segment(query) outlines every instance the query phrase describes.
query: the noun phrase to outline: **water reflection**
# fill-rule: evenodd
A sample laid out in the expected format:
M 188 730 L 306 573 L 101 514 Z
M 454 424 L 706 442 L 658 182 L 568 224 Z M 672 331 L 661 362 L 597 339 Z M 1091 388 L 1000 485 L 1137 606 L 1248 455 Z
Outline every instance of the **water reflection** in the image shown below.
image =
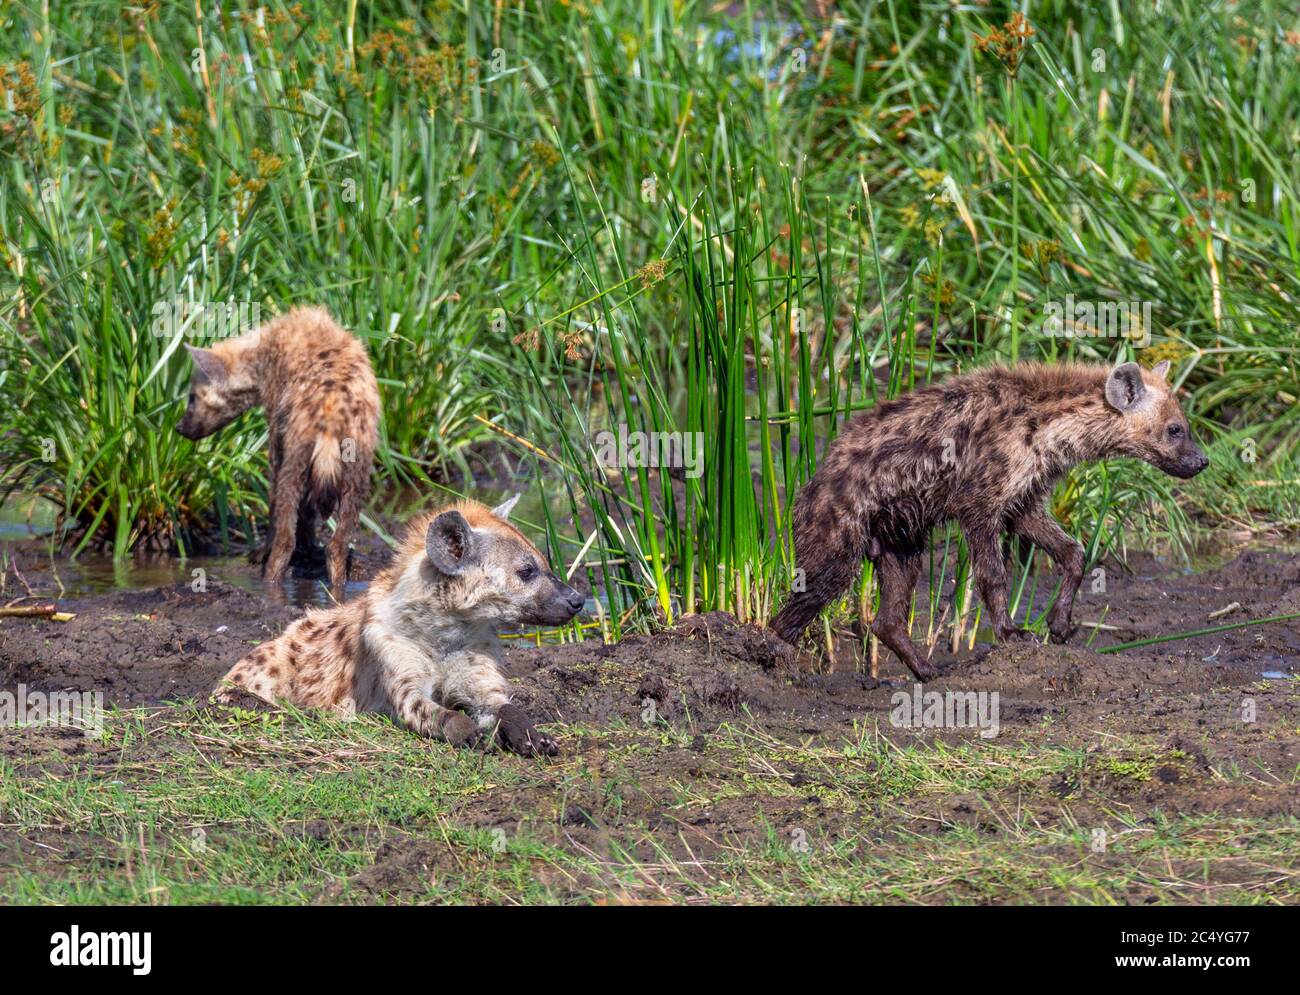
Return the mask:
M 108 556 L 84 555 L 73 561 L 59 558 L 54 565 L 65 599 L 94 596 L 117 590 L 135 590 L 170 586 L 180 583 L 191 584 L 222 582 L 264 597 L 266 589 L 259 567 L 240 556 L 199 556 L 184 560 L 163 556 L 114 560 Z M 323 579 L 289 575 L 282 581 L 281 589 L 287 602 L 297 606 L 328 606 L 332 603 L 327 582 Z M 41 593 L 53 593 L 59 587 L 53 578 L 31 572 L 27 578 Z M 367 588 L 366 581 L 350 581 L 345 588 L 345 599 L 349 600 Z

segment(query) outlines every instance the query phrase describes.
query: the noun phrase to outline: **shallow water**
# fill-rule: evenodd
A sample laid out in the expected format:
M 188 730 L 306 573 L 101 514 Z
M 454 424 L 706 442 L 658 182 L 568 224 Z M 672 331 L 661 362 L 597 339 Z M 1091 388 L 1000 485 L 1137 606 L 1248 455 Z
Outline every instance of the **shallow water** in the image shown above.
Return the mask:
M 49 587 L 62 598 L 89 597 L 117 590 L 142 590 L 184 582 L 194 584 L 207 580 L 218 580 L 261 595 L 266 591 L 260 568 L 241 555 L 193 556 L 183 559 L 161 554 L 143 554 L 116 560 L 109 555 L 88 551 L 71 560 L 61 553 L 43 563 L 53 583 L 39 585 L 43 593 Z M 16 494 L 0 502 L 0 546 L 7 542 L 23 544 L 28 550 L 39 548 L 56 527 L 58 508 L 53 503 L 30 494 Z M 540 496 L 524 481 L 510 481 L 504 486 L 489 488 L 477 497 L 493 505 L 519 492 L 520 498 L 511 519 L 537 523 L 544 520 Z M 312 578 L 291 575 L 280 586 L 287 603 L 297 606 L 327 606 L 333 603 L 324 577 Z M 410 494 L 408 508 L 399 518 L 408 518 L 428 503 L 429 497 Z M 363 535 L 357 547 L 382 550 L 382 537 Z M 345 601 L 367 588 L 367 581 L 349 581 L 345 589 Z
M 0 541 L 38 538 L 52 532 L 56 522 L 57 509 L 54 504 L 34 495 L 16 494 L 7 497 L 0 501 Z
M 266 585 L 259 566 L 252 564 L 243 556 L 197 556 L 182 560 L 161 555 L 117 561 L 108 556 L 85 554 L 74 561 L 59 557 L 54 560 L 49 574 L 41 577 L 39 588 L 43 593 L 57 593 L 61 584 L 60 600 L 75 600 L 123 590 L 145 590 L 187 582 L 195 592 L 203 589 L 199 585 L 217 581 L 260 595 L 266 595 Z M 285 603 L 298 607 L 310 606 L 327 607 L 334 603 L 326 579 L 294 576 L 290 573 L 280 584 Z M 369 581 L 353 580 L 346 583 L 344 601 L 351 600 L 369 587 Z M 594 598 L 588 597 L 582 616 L 593 616 L 598 610 Z M 29 578 L 36 588 L 36 577 Z
M 241 556 L 196 556 L 184 560 L 161 556 L 120 560 L 98 555 L 84 555 L 74 560 L 56 559 L 51 568 L 55 587 L 62 586 L 61 599 L 74 600 L 120 590 L 139 590 L 188 583 L 194 591 L 201 591 L 203 585 L 216 580 L 258 594 L 265 593 L 266 587 L 259 568 Z M 287 603 L 297 606 L 328 606 L 331 602 L 327 581 L 290 575 L 283 580 L 281 589 Z M 351 580 L 346 586 L 346 599 L 366 589 L 368 582 Z

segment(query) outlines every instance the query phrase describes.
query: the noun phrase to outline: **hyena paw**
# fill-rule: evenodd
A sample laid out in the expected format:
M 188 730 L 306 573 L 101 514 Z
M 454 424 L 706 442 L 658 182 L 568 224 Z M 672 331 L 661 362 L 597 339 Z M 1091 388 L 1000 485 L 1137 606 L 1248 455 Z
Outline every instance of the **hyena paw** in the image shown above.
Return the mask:
M 915 664 L 909 664 L 909 667 L 913 672 L 917 680 L 923 683 L 934 679 L 939 676 L 940 671 L 936 666 L 925 660 L 918 658 Z
M 1067 643 L 1078 631 L 1079 627 L 1074 625 L 1052 623 L 1049 628 L 1050 638 L 1051 643 L 1063 644 Z
M 995 631 L 996 636 L 999 642 L 1006 643 L 1014 641 L 1029 641 L 1034 639 L 1034 632 L 1011 625 L 997 627 Z
M 553 756 L 559 754 L 559 747 L 552 737 L 537 730 L 528 717 L 518 706 L 509 704 L 499 707 L 497 714 L 498 725 L 497 730 L 498 739 L 503 747 L 524 756 L 546 755 Z
M 467 714 L 457 711 L 452 711 L 446 718 L 442 725 L 442 732 L 446 741 L 453 746 L 473 745 L 479 734 L 479 728 L 476 722 Z

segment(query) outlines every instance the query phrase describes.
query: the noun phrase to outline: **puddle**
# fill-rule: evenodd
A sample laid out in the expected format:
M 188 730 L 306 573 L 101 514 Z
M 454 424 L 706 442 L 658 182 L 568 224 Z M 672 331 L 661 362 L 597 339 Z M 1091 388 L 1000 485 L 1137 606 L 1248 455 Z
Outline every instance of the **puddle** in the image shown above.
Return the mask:
M 47 535 L 53 531 L 57 520 L 57 506 L 45 499 L 29 494 L 13 494 L 0 501 L 0 541 L 8 540 L 12 541 L 37 538 Z
M 262 597 L 266 590 L 260 569 L 241 556 L 198 556 L 184 560 L 162 556 L 116 560 L 106 556 L 84 555 L 73 561 L 59 559 L 53 565 L 48 581 L 43 576 L 39 588 L 45 591 L 63 589 L 61 600 L 74 601 L 120 591 L 134 591 L 171 586 L 184 581 L 198 594 L 213 582 L 224 583 Z M 287 603 L 296 606 L 328 606 L 331 602 L 326 581 L 290 575 L 282 582 L 281 589 Z M 369 585 L 367 581 L 350 581 L 346 587 L 346 598 L 350 599 Z M 36 588 L 35 578 L 28 576 Z
M 60 601 L 74 602 L 117 592 L 170 588 L 180 583 L 187 584 L 194 593 L 202 593 L 206 585 L 223 583 L 261 597 L 266 597 L 266 586 L 259 568 L 242 556 L 195 556 L 185 560 L 159 555 L 115 561 L 111 557 L 85 554 L 74 561 L 59 559 L 25 566 L 26 578 L 41 594 L 57 594 Z M 333 603 L 326 579 L 292 575 L 282 580 L 281 589 L 286 604 L 299 608 L 307 606 L 327 607 Z M 583 610 L 583 618 L 594 618 L 609 612 L 607 597 L 602 594 L 599 599 L 589 596 Z M 344 600 L 351 600 L 369 587 L 369 580 L 351 580 L 346 584 Z
M 197 555 L 184 559 L 157 553 L 137 554 L 120 560 L 89 550 L 71 561 L 62 552 L 51 561 L 44 540 L 54 532 L 58 522 L 58 507 L 53 502 L 29 493 L 11 495 L 0 502 L 0 549 L 10 542 L 23 551 L 23 569 L 35 589 L 69 599 L 92 597 L 117 591 L 138 590 L 214 579 L 262 596 L 266 591 L 259 569 L 240 554 Z M 537 539 L 536 529 L 546 520 L 543 496 L 527 479 L 495 481 L 489 486 L 475 488 L 475 497 L 492 506 L 518 493 L 520 498 L 511 517 Z M 327 583 L 321 577 L 289 576 L 281 586 L 287 603 L 297 606 L 331 604 Z M 360 572 L 368 576 L 387 558 L 385 543 L 390 537 L 363 526 L 354 534 L 354 554 L 365 561 Z M 454 492 L 431 494 L 413 491 L 399 493 L 392 501 L 396 521 L 405 521 L 426 508 L 458 498 Z M 366 589 L 367 581 L 351 581 L 346 586 L 347 599 Z

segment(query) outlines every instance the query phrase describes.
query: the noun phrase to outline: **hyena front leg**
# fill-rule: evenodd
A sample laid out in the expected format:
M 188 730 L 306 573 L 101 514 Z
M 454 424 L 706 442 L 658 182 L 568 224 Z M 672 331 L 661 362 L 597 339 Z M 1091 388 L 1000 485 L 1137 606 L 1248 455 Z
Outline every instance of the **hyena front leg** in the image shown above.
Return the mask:
M 296 524 L 295 551 L 309 557 L 314 550 L 316 539 L 316 510 L 309 502 L 301 505 L 299 509 Z
M 1037 507 L 1027 512 L 1013 525 L 1013 531 L 1048 553 L 1061 571 L 1062 579 L 1060 594 L 1048 617 L 1049 630 L 1053 641 L 1065 643 L 1075 630 L 1071 624 L 1072 605 L 1082 580 L 1085 564 L 1085 553 L 1082 545 L 1067 533 L 1045 508 Z
M 1008 609 L 1010 581 L 1000 542 L 1000 529 L 996 523 L 980 521 L 974 523 L 960 522 L 971 555 L 977 587 L 996 637 L 1001 642 L 1016 639 L 1032 638 L 1032 634 L 1015 626 Z
M 552 737 L 538 730 L 523 709 L 511 702 L 509 683 L 497 667 L 495 661 L 485 659 L 480 665 L 472 666 L 448 679 L 442 690 L 447 699 L 464 704 L 471 709 L 481 730 L 490 734 L 506 749 L 524 756 L 544 755 L 553 756 L 559 754 L 559 746 Z
M 378 685 L 387 699 L 388 711 L 419 735 L 444 740 L 454 745 L 463 745 L 472 741 L 479 732 L 473 719 L 461 712 L 446 708 L 431 699 L 427 692 L 426 657 L 421 650 L 404 639 L 386 632 L 379 626 L 368 626 L 363 632 L 364 643 L 378 660 Z
M 481 713 L 479 720 L 481 727 L 486 722 L 486 728 L 505 749 L 523 756 L 534 756 L 538 755 L 555 756 L 560 752 L 558 743 L 549 735 L 537 729 L 525 711 L 514 703 L 504 702 L 491 711 Z
M 429 738 L 440 739 L 457 746 L 470 742 L 478 734 L 478 727 L 472 718 L 461 712 L 446 708 L 435 702 L 425 694 L 418 679 L 396 680 L 386 688 L 387 693 L 397 716 L 407 727 L 418 734 Z
M 872 633 L 901 659 L 921 682 L 928 681 L 938 675 L 938 669 L 918 653 L 907 632 L 907 621 L 912 596 L 919 573 L 920 557 L 914 554 L 902 555 L 892 552 L 884 552 L 874 559 L 880 587 L 880 607 L 871 625 Z
M 271 523 L 272 531 L 270 552 L 264 567 L 264 576 L 268 587 L 277 593 L 292 556 L 295 546 L 299 508 L 305 488 L 309 458 L 306 451 L 299 449 L 286 455 L 275 473 L 275 482 L 271 497 Z

